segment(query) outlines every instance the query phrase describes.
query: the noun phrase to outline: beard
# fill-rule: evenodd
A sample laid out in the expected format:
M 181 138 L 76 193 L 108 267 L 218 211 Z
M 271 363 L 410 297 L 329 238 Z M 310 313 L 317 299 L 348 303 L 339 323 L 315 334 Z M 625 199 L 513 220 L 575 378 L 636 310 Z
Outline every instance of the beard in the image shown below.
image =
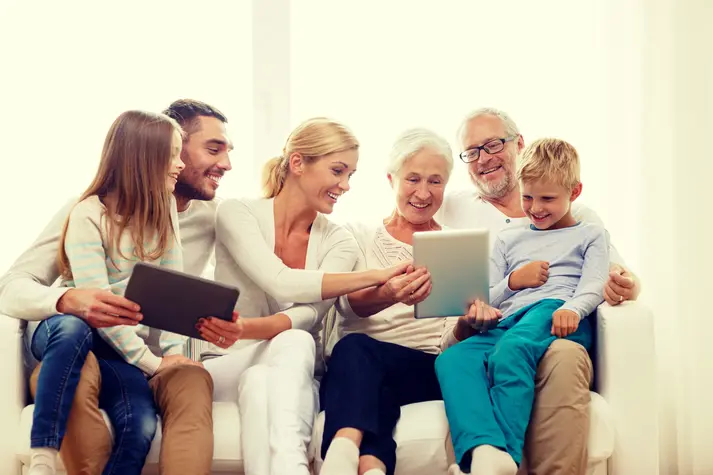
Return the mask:
M 512 190 L 514 181 L 509 173 L 501 180 L 495 183 L 475 178 L 471 172 L 470 176 L 471 180 L 476 187 L 480 196 L 487 199 L 502 199 Z
M 198 174 L 194 173 L 186 176 L 186 169 L 179 176 L 178 182 L 176 184 L 174 193 L 179 196 L 188 200 L 211 201 L 215 196 L 215 192 L 212 190 L 208 191 L 196 184 L 205 179 L 205 174 Z

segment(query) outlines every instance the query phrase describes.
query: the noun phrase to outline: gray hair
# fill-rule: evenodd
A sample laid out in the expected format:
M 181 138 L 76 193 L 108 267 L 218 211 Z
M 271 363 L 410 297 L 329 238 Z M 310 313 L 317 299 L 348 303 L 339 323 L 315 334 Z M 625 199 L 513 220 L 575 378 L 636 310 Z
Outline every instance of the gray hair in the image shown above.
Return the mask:
M 518 127 L 511 117 L 505 112 L 498 109 L 488 107 L 484 107 L 473 111 L 464 118 L 458 129 L 457 135 L 458 145 L 462 144 L 462 140 L 467 126 L 470 121 L 478 117 L 486 115 L 494 116 L 500 119 L 504 126 L 507 136 L 520 135 Z
M 432 148 L 445 159 L 448 177 L 450 175 L 454 164 L 452 149 L 445 139 L 430 130 L 423 128 L 414 128 L 405 131 L 399 135 L 392 147 L 389 157 L 389 161 L 387 167 L 387 172 L 391 174 L 397 174 L 401 169 L 405 161 L 417 154 L 425 148 Z

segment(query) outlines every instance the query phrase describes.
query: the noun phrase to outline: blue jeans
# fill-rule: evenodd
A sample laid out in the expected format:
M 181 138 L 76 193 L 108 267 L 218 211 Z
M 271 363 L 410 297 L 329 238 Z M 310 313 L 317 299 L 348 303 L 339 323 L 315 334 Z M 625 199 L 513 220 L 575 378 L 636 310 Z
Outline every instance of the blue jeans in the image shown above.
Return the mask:
M 66 430 L 67 421 L 79 380 L 81 371 L 88 353 L 92 347 L 93 337 L 91 329 L 82 319 L 69 315 L 56 315 L 41 322 L 32 337 L 31 350 L 34 357 L 43 362 L 38 378 L 31 434 L 31 448 L 53 448 L 59 450 Z
M 95 332 L 94 337 L 94 352 L 98 360 L 101 376 L 101 383 L 99 405 L 107 414 L 114 429 L 114 444 L 110 457 L 102 475 L 140 475 L 157 429 L 157 409 L 154 402 L 154 397 L 146 378 L 140 369 L 128 363 Z
M 522 309 L 500 322 L 496 328 L 485 333 L 475 335 L 443 352 L 436 360 L 436 373 L 441 387 L 457 463 L 466 474 L 470 469 L 470 459 L 472 448 L 486 444 L 507 451 L 519 466 L 521 460 L 525 435 L 534 401 L 535 375 L 538 363 L 550 345 L 557 337 L 551 335 L 552 314 L 565 303 L 561 300 L 546 299 Z M 565 337 L 587 349 L 591 346 L 592 338 L 590 322 L 585 318 L 580 321 L 577 331 Z

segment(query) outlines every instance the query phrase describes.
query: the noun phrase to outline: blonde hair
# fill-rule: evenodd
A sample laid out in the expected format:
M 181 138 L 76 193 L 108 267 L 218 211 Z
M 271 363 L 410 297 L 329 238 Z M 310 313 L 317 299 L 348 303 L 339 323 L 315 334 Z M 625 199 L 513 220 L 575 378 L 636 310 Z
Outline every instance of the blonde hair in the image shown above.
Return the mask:
M 447 175 L 444 179 L 448 179 L 453 167 L 453 156 L 451 148 L 446 140 L 430 130 L 422 128 L 413 128 L 405 131 L 397 138 L 392 147 L 387 166 L 387 172 L 391 174 L 397 174 L 401 169 L 406 161 L 424 149 L 430 148 L 437 152 L 443 159 L 446 163 Z
M 113 260 L 112 254 L 116 252 L 122 257 L 120 242 L 123 232 L 128 229 L 135 246 L 134 255 L 141 260 L 154 260 L 163 255 L 169 246 L 169 238 L 173 238 L 173 225 L 170 214 L 171 194 L 166 182 L 173 152 L 173 139 L 176 131 L 182 134 L 181 128 L 175 120 L 165 115 L 141 111 L 128 111 L 121 114 L 113 123 L 106 136 L 97 173 L 91 184 L 81 196 L 80 202 L 94 195 L 102 198 L 113 192 L 115 199 L 111 206 L 106 206 L 105 223 L 110 245 L 109 256 Z M 67 218 L 61 235 L 58 258 L 60 271 L 64 277 L 71 278 L 71 269 L 65 249 L 65 244 L 68 222 Z M 146 249 L 146 242 L 150 239 L 156 243 L 153 249 Z
M 295 153 L 300 154 L 306 163 L 312 163 L 327 155 L 359 148 L 359 143 L 354 135 L 346 126 L 326 118 L 312 118 L 298 125 L 288 137 L 281 156 L 270 159 L 263 167 L 263 195 L 267 198 L 273 198 L 280 193 L 289 174 L 289 157 Z
M 574 146 L 563 140 L 551 138 L 537 139 L 524 149 L 519 158 L 516 174 L 518 181 L 527 182 L 543 180 L 551 181 L 571 190 L 580 182 L 580 167 L 578 154 Z

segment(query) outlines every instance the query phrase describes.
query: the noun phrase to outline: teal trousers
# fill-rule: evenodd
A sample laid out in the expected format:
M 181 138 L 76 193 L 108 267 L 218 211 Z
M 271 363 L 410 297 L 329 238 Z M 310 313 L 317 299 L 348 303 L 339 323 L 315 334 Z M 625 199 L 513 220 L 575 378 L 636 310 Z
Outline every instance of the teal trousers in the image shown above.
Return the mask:
M 472 448 L 486 444 L 507 451 L 519 466 L 521 461 L 525 436 L 534 400 L 534 383 L 537 365 L 549 346 L 557 337 L 551 334 L 552 314 L 565 303 L 561 300 L 545 299 L 520 310 L 499 323 L 497 327 L 485 333 L 475 335 L 453 346 L 441 354 L 436 361 L 436 372 L 443 396 L 456 458 L 463 472 L 468 473 L 470 469 Z M 591 348 L 592 333 L 589 321 L 586 317 L 580 321 L 578 329 L 566 338 L 582 345 L 587 349 Z

